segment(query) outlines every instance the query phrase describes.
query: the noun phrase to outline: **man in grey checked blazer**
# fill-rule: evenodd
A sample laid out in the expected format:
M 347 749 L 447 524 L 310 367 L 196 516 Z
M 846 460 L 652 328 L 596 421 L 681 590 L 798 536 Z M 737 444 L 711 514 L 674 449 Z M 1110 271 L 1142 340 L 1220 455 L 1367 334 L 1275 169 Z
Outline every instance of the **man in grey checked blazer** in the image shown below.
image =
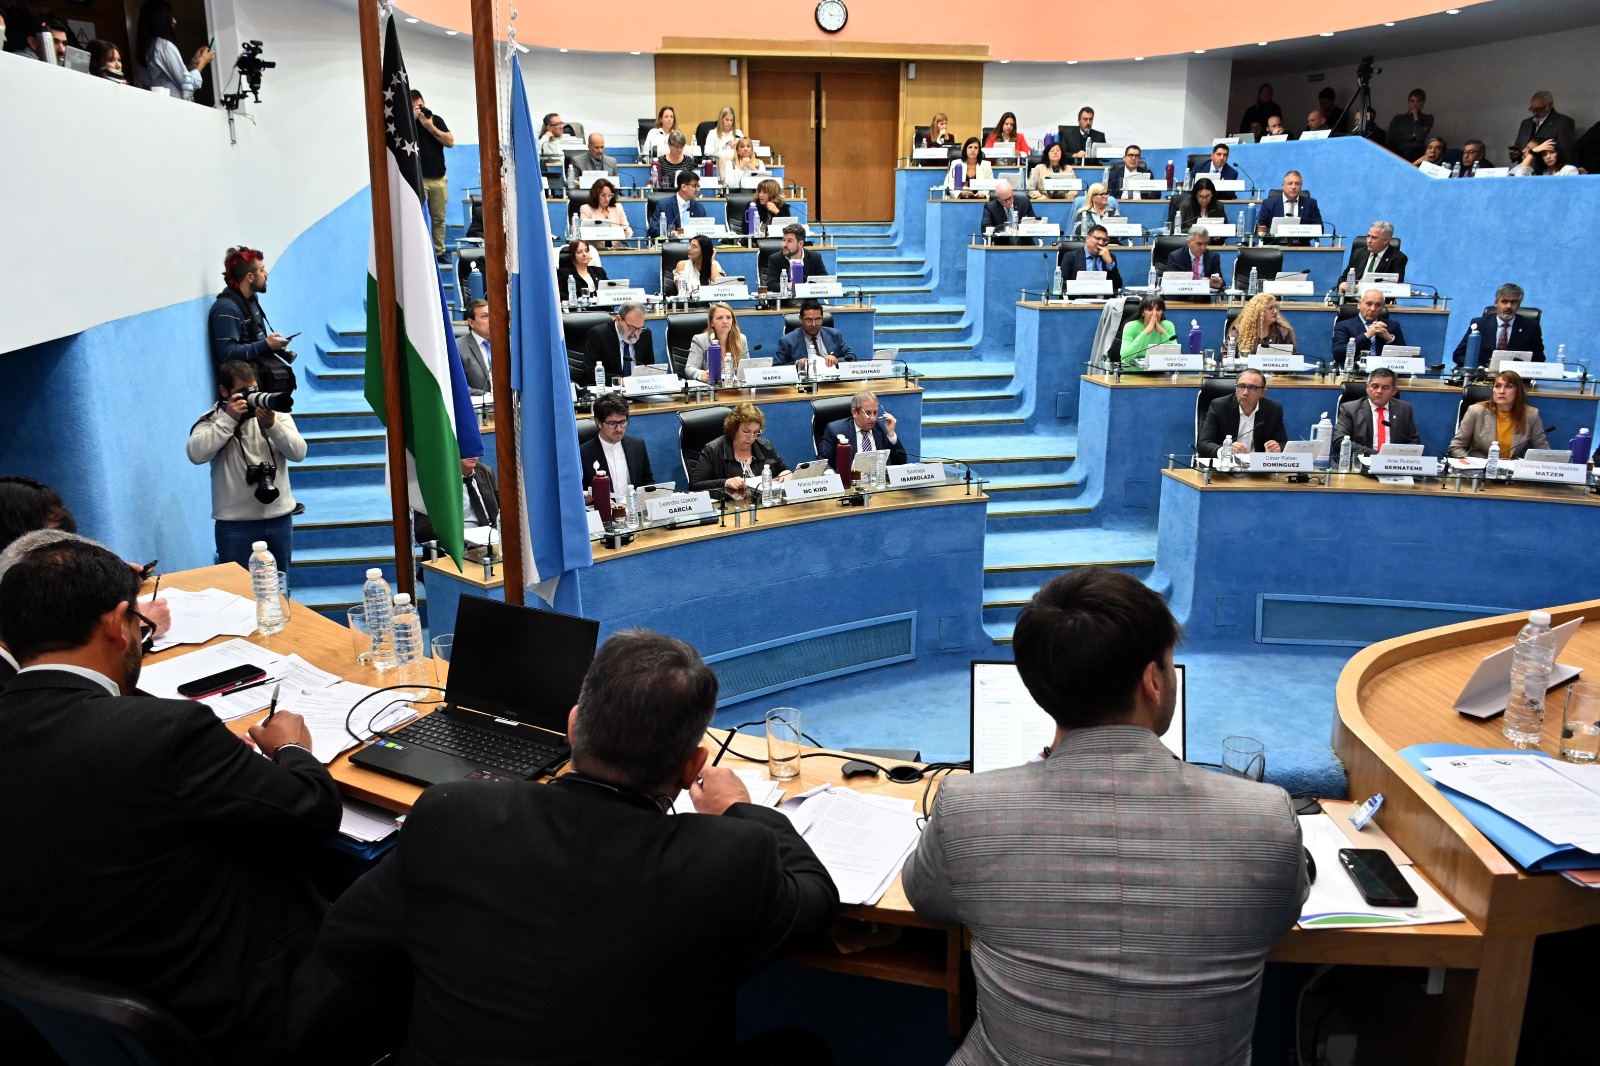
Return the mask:
M 1214 772 L 1177 760 L 1160 741 L 1175 708 L 1177 625 L 1159 596 L 1125 573 L 1088 567 L 1055 579 L 1038 593 L 1018 619 L 1013 643 L 1019 672 L 1034 700 L 1058 722 L 1046 760 L 943 782 L 930 821 L 902 874 L 906 894 L 920 915 L 969 927 L 979 1016 L 951 1064 L 1247 1064 L 1265 954 L 1276 939 L 1295 924 L 1307 889 L 1300 832 L 1290 799 L 1282 789 Z

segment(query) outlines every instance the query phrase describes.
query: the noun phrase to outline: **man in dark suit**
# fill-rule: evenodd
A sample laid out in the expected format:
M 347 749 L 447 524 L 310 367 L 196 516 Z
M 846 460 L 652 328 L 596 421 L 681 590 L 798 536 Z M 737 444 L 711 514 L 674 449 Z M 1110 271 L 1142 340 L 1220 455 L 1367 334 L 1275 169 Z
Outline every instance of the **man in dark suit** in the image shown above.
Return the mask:
M 985 202 L 981 224 L 984 231 L 993 231 L 992 243 L 998 246 L 1033 245 L 1037 243 L 1033 238 L 1019 237 L 1012 235 L 1001 235 L 1001 231 L 1014 228 L 1021 219 L 1037 217 L 1028 196 L 1016 193 L 1012 184 L 1008 179 L 1002 178 L 997 182 L 993 197 Z
M 1569 162 L 1575 157 L 1577 138 L 1574 118 L 1555 111 L 1553 94 L 1547 90 L 1541 90 L 1532 96 L 1529 109 L 1530 117 L 1522 120 L 1510 149 L 1512 166 L 1519 164 L 1525 149 L 1530 143 L 1540 143 L 1553 138 L 1561 149 L 1561 157 Z
M 1062 130 L 1063 145 L 1069 160 L 1077 164 L 1082 164 L 1095 158 L 1094 142 L 1105 143 L 1106 137 L 1102 132 L 1092 128 L 1095 115 L 1093 108 L 1084 107 L 1079 110 L 1077 126 Z
M 1182 272 L 1193 278 L 1207 278 L 1213 291 L 1220 291 L 1224 284 L 1219 253 L 1209 248 L 1209 229 L 1197 224 L 1190 229 L 1185 246 L 1177 249 L 1169 255 L 1164 265 L 1164 271 Z
M 1411 405 L 1396 397 L 1397 388 L 1395 372 L 1381 367 L 1369 375 L 1366 388 L 1367 398 L 1348 401 L 1339 405 L 1331 449 L 1334 456 L 1339 455 L 1344 438 L 1351 439 L 1353 455 L 1374 455 L 1384 443 L 1417 444 L 1423 443 L 1417 430 Z
M 798 223 L 789 223 L 783 227 L 781 248 L 768 256 L 762 267 L 762 281 L 771 293 L 778 293 L 781 288 L 780 280 L 783 272 L 791 269 L 790 264 L 797 261 L 802 264 L 802 280 L 827 275 L 827 268 L 820 254 L 805 247 L 806 233 L 804 226 Z
M 824 313 L 820 301 L 808 298 L 800 303 L 799 318 L 800 328 L 786 333 L 780 338 L 774 360 L 774 365 L 793 365 L 803 358 L 819 357 L 827 367 L 834 367 L 841 361 L 853 361 L 858 358 L 840 331 L 824 325 Z
M 708 218 L 705 207 L 697 200 L 700 189 L 700 177 L 697 171 L 687 170 L 678 174 L 675 195 L 660 202 L 648 228 L 648 236 L 663 237 L 682 234 L 685 218 Z
M 605 140 L 603 135 L 596 131 L 587 135 L 587 151 L 583 153 L 568 154 L 567 159 L 567 166 L 572 181 L 576 182 L 584 172 L 603 172 L 614 180 L 618 176 L 617 160 L 605 153 Z
M 1302 193 L 1303 179 L 1299 171 L 1290 171 L 1284 175 L 1282 191 L 1269 196 L 1257 218 L 1257 230 L 1260 235 L 1269 235 L 1273 219 L 1281 217 L 1299 224 L 1322 226 L 1320 210 L 1314 199 Z M 1272 238 L 1271 243 L 1275 244 L 1305 246 L 1312 242 L 1307 238 Z
M 1204 418 L 1197 450 L 1202 457 L 1215 457 L 1225 437 L 1233 437 L 1233 451 L 1237 454 L 1252 452 L 1280 452 L 1288 439 L 1281 405 L 1264 397 L 1268 387 L 1264 372 L 1248 368 L 1237 375 L 1234 395 L 1220 397 L 1210 403 Z
M 654 365 L 653 336 L 645 327 L 645 313 L 642 305 L 634 301 L 620 305 L 611 323 L 601 323 L 590 330 L 585 341 L 585 370 L 577 383 L 586 385 L 594 383 L 594 372 L 597 365 L 604 364 L 608 381 L 631 376 L 636 366 L 642 364 Z
M 837 471 L 836 450 L 841 436 L 849 440 L 855 454 L 873 451 L 889 451 L 888 465 L 904 465 L 907 460 L 907 454 L 896 433 L 897 418 L 886 410 L 882 410 L 877 396 L 869 390 L 862 389 L 851 398 L 851 416 L 827 424 L 823 434 L 820 449 L 829 466 Z
M 1341 366 L 1351 341 L 1355 341 L 1357 357 L 1370 353 L 1380 355 L 1387 345 L 1405 345 L 1403 330 L 1399 322 L 1390 320 L 1385 309 L 1385 298 L 1379 290 L 1371 289 L 1362 294 L 1357 315 L 1338 320 L 1334 326 L 1331 344 L 1331 358 Z
M 1453 360 L 1458 365 L 1464 365 L 1468 339 L 1474 326 L 1481 338 L 1480 366 L 1487 368 L 1495 350 L 1532 351 L 1534 361 L 1545 362 L 1545 352 L 1539 319 L 1518 314 L 1525 294 L 1521 286 L 1507 282 L 1496 291 L 1495 312 L 1474 319 L 1453 353 Z
M 491 390 L 491 356 L 488 302 L 482 299 L 474 299 L 469 303 L 467 315 L 468 331 L 459 338 L 458 346 L 469 389 L 474 396 L 483 395 Z
M 1111 284 L 1113 292 L 1122 292 L 1124 285 L 1116 259 L 1110 248 L 1108 236 L 1104 226 L 1095 223 L 1086 233 L 1081 251 L 1064 244 L 1058 255 L 1058 265 L 1061 269 L 1064 282 L 1076 279 L 1080 273 L 1087 271 L 1102 271 L 1106 273 Z
M 1106 182 L 1110 196 L 1118 200 L 1156 198 L 1158 194 L 1151 192 L 1124 193 L 1124 179 L 1129 176 L 1137 176 L 1148 179 L 1152 176 L 1148 166 L 1142 161 L 1142 151 L 1139 146 L 1130 144 L 1126 148 L 1121 162 L 1112 165 L 1108 170 Z
M 597 469 L 606 472 L 611 481 L 614 500 L 619 494 L 626 501 L 629 486 L 643 486 L 655 483 L 646 445 L 640 438 L 625 436 L 629 420 L 629 408 L 627 400 L 615 394 L 606 394 L 595 400 L 592 413 L 599 435 L 581 445 L 580 454 L 584 490 L 589 490 Z
M 1483 140 L 1473 139 L 1464 143 L 1461 163 L 1458 170 L 1452 177 L 1467 178 L 1478 176 L 1477 171 L 1490 166 L 1487 160 L 1487 149 Z
M 96 544 L 66 539 L 31 550 L 0 580 L 0 634 L 23 668 L 0 693 L 0 839 L 5 840 L 5 875 L 0 878 L 0 949 L 135 990 L 174 1012 L 219 1063 L 281 1063 L 327 1019 L 327 1010 L 350 1011 L 341 983 L 321 968 L 312 950 L 323 906 L 307 882 L 289 869 L 294 858 L 339 830 L 341 807 L 337 786 L 316 756 L 303 718 L 286 710 L 248 730 L 259 755 L 200 702 L 134 696 L 146 640 L 154 629 L 135 609 L 139 578 L 129 566 Z
M 785 815 L 754 804 L 732 770 L 709 764 L 701 739 L 716 707 L 717 678 L 692 647 L 657 633 L 636 629 L 613 635 L 597 652 L 568 721 L 573 771 L 549 784 L 456 781 L 424 791 L 394 852 L 346 891 L 331 912 L 322 934 L 322 954 L 337 973 L 413 1004 L 401 1060 L 525 1062 L 536 1043 L 540 1060 L 606 1062 L 769 1061 L 734 1045 L 732 999 L 743 979 L 822 932 L 835 912 L 839 896 L 828 873 Z M 696 813 L 666 817 L 685 790 Z M 618 1024 L 617 1004 L 627 1004 L 626 1024 Z
M 1374 273 L 1389 273 L 1398 275 L 1397 281 L 1403 282 L 1408 258 L 1393 242 L 1393 223 L 1380 220 L 1372 223 L 1368 230 L 1365 247 L 1352 247 L 1351 254 L 1337 289 L 1342 294 L 1346 294 L 1349 286 L 1347 278 L 1350 271 L 1354 270 L 1358 279 Z
M 1232 181 L 1240 179 L 1238 171 L 1227 162 L 1230 154 L 1230 147 L 1224 143 L 1214 145 L 1209 161 L 1196 164 L 1189 176 L 1191 186 L 1194 179 L 1201 176 L 1210 177 L 1214 182 L 1220 180 Z M 1237 198 L 1237 194 L 1231 191 L 1218 191 L 1217 198 L 1223 200 L 1232 200 Z
M 461 459 L 464 500 L 464 521 L 466 526 L 492 526 L 498 522 L 500 507 L 495 472 L 478 457 Z M 424 512 L 412 510 L 414 537 L 418 545 L 435 540 L 435 531 L 430 517 Z

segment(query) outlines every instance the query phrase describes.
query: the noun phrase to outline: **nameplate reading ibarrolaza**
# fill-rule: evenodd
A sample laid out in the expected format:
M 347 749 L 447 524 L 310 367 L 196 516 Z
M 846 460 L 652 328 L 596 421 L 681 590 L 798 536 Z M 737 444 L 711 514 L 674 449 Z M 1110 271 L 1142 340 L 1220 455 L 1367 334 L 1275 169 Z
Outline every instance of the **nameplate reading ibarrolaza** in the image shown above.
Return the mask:
M 820 476 L 808 478 L 794 479 L 782 483 L 782 491 L 791 502 L 833 495 L 841 495 L 844 491 L 842 481 L 838 474 L 831 470 Z
M 930 463 L 913 463 L 896 466 L 887 466 L 886 471 L 889 484 L 893 487 L 903 487 L 924 484 L 934 484 L 943 483 L 946 479 L 944 463 L 939 462 Z
M 1313 454 L 1306 452 L 1281 452 L 1277 453 L 1253 452 L 1248 454 L 1247 469 L 1256 472 L 1310 472 L 1313 468 Z
M 1537 462 L 1524 459 L 1515 463 L 1514 477 L 1520 480 L 1528 480 L 1557 483 L 1583 485 L 1586 481 L 1586 464 Z
M 1197 371 L 1202 369 L 1202 355 L 1181 352 L 1171 353 L 1148 350 L 1146 358 L 1147 370 L 1168 372 Z
M 624 395 L 630 397 L 654 395 L 677 392 L 683 388 L 683 380 L 672 374 L 635 374 L 624 379 L 623 388 Z
M 747 367 L 742 370 L 743 386 L 748 387 L 771 387 L 798 384 L 798 371 L 795 365 L 790 365 L 759 367 Z
M 1438 457 L 1421 455 L 1403 455 L 1380 453 L 1370 457 L 1369 471 L 1374 475 L 1405 475 L 1431 477 L 1438 476 L 1440 461 Z
M 863 380 L 880 379 L 894 376 L 893 362 L 888 360 L 859 360 L 855 361 L 841 361 L 837 367 L 839 380 Z
M 678 518 L 702 516 L 714 512 L 709 492 L 703 491 L 690 493 L 675 493 L 664 499 L 652 499 L 646 503 L 646 517 L 651 523 L 670 521 Z

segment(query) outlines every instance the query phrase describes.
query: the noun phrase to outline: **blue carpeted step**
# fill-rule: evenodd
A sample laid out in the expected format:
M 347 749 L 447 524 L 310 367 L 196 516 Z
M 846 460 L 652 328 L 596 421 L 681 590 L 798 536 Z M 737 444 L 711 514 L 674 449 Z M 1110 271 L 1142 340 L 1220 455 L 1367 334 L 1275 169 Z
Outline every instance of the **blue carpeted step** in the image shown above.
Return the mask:
M 877 309 L 875 320 L 876 327 L 911 325 L 943 325 L 965 321 L 966 307 L 962 304 L 912 304 L 906 303 Z
M 997 415 L 1022 415 L 1017 395 L 1005 390 L 996 390 L 989 392 L 942 393 L 925 394 L 924 399 L 924 419 L 931 417 L 953 417 L 968 418 Z
M 1011 426 L 1022 427 L 1026 425 L 1026 418 L 1019 413 L 966 416 L 946 415 L 923 416 L 923 438 L 925 443 L 931 440 L 946 442 L 963 438 L 992 436 L 998 427 Z
M 1086 564 L 1109 565 L 1132 572 L 1149 571 L 1154 565 L 1156 535 L 1153 530 L 1108 530 L 1101 527 L 1042 532 L 991 533 L 984 538 L 986 586 L 992 573 L 1055 573 Z
M 358 392 L 364 387 L 365 373 L 363 369 L 324 369 L 313 365 L 306 367 L 304 375 L 305 383 L 319 390 Z
M 984 478 L 984 491 L 997 501 L 1058 502 L 1075 498 L 1081 489 L 1081 482 L 1068 476 L 1065 471 L 1067 464 L 1063 461 L 1058 472 L 1024 474 L 1001 468 L 992 468 L 981 473 Z
M 308 456 L 360 456 L 364 458 L 381 457 L 385 454 L 386 434 L 374 417 L 372 427 L 352 430 L 325 428 L 310 429 L 300 424 L 300 431 L 307 444 Z
M 392 540 L 375 541 L 369 540 L 364 543 L 331 547 L 308 547 L 303 550 L 296 544 L 293 562 L 295 573 L 291 583 L 295 588 L 322 589 L 332 585 L 349 584 L 360 585 L 368 568 L 375 566 L 382 567 L 392 583 L 392 573 L 395 556 Z
M 926 353 L 917 352 L 911 362 L 913 370 L 922 376 L 924 387 L 930 389 L 945 387 L 956 389 L 969 389 L 986 382 L 1010 382 L 1014 376 L 1014 363 L 994 361 L 994 362 L 966 359 L 947 359 L 929 360 Z
M 365 346 L 325 346 L 319 345 L 318 349 L 322 360 L 330 369 L 339 370 L 360 369 L 364 368 L 366 356 Z
M 293 480 L 297 488 L 347 486 L 382 483 L 385 463 L 383 453 L 369 456 L 308 456 L 305 460 L 294 465 Z
M 1097 527 L 1101 520 L 1090 508 L 1077 505 L 1069 500 L 1048 502 L 1012 501 L 991 501 L 986 512 L 986 535 L 1010 535 L 1022 533 L 1035 533 L 1046 534 Z

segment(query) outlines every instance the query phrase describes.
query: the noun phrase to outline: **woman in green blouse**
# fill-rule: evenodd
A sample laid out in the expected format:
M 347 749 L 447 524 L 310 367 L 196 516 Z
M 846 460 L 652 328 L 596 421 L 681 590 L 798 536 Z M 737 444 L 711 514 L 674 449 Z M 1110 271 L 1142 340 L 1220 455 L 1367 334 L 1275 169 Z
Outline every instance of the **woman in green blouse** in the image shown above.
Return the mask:
M 1175 341 L 1175 326 L 1165 316 L 1166 307 L 1164 299 L 1160 295 L 1152 294 L 1144 297 L 1139 304 L 1139 318 L 1124 325 L 1119 352 L 1123 369 L 1142 369 L 1142 363 L 1148 347 Z

